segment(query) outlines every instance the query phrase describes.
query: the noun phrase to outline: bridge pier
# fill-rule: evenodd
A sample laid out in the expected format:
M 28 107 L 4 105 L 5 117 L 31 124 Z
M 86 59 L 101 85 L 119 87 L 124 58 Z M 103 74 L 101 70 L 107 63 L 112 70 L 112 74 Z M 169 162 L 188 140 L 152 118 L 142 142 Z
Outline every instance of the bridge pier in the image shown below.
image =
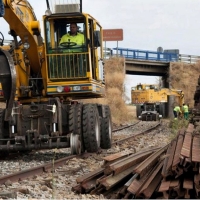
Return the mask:
M 168 108 L 167 111 L 168 109 L 168 116 L 167 114 L 168 118 L 173 119 L 174 117 L 173 111 L 175 99 L 175 96 L 168 96 L 168 106 L 167 104 Z

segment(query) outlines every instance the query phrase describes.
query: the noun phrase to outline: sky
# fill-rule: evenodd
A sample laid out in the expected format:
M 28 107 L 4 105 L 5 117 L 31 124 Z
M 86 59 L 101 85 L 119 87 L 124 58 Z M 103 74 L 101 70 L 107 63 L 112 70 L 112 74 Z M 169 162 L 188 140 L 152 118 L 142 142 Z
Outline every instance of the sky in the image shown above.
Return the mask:
M 143 50 L 156 51 L 158 47 L 162 47 L 164 50 L 169 49 L 179 49 L 180 54 L 196 55 L 200 55 L 200 0 L 82 0 L 83 4 L 83 12 L 88 13 L 98 20 L 104 29 L 123 29 L 123 41 L 118 41 L 118 47 Z M 145 83 L 153 83 L 157 82 L 158 77 L 147 77 L 130 75 L 126 75 L 125 87 L 128 93 L 130 93 L 130 87 L 135 85 L 140 82 Z M 42 26 L 42 16 L 46 9 L 46 0 L 29 0 L 29 2 L 32 6 L 38 19 Z M 5 36 L 5 40 L 8 31 L 8 26 L 2 18 L 0 20 L 0 30 Z M 117 42 L 106 42 L 106 47 L 111 48 L 117 47 Z M 61 2 L 64 0 L 56 0 Z M 68 1 L 72 3 L 72 0 Z

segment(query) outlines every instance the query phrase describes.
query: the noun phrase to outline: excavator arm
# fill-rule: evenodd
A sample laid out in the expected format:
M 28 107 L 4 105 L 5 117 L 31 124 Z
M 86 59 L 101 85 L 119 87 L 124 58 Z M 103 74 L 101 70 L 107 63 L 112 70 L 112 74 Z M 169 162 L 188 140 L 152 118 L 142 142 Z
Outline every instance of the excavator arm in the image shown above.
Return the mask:
M 32 70 L 36 73 L 38 73 L 41 69 L 41 64 L 43 49 L 43 43 L 41 35 L 40 25 L 31 6 L 27 0 L 3 0 L 3 2 L 5 10 L 4 19 L 6 20 L 10 27 L 10 33 L 13 37 L 15 40 L 17 36 L 18 37 L 20 38 L 22 43 L 28 43 L 30 47 L 27 51 L 27 55 L 29 59 L 31 66 Z M 34 52 L 38 52 L 38 54 L 32 53 Z M 17 43 L 16 46 L 18 45 Z
M 42 68 L 44 64 L 44 46 L 43 41 L 41 35 L 40 25 L 35 16 L 33 9 L 27 0 L 0 0 L 0 17 L 2 17 L 6 20 L 10 27 L 10 35 L 13 36 L 13 44 L 6 48 L 3 43 L 4 39 L 1 39 L 0 45 L 3 46 L 0 50 L 0 81 L 2 86 L 4 97 L 6 101 L 6 108 L 5 121 L 9 120 L 9 116 L 11 116 L 12 109 L 16 94 L 22 93 L 24 91 L 29 87 L 30 81 L 31 76 L 37 76 L 41 74 Z M 20 76 L 16 79 L 16 73 Z M 20 39 L 18 42 L 18 37 Z
M 174 96 L 178 97 L 179 105 L 182 106 L 184 102 L 184 92 L 182 90 L 178 90 L 165 88 L 163 89 L 161 89 L 164 95 L 173 96 Z

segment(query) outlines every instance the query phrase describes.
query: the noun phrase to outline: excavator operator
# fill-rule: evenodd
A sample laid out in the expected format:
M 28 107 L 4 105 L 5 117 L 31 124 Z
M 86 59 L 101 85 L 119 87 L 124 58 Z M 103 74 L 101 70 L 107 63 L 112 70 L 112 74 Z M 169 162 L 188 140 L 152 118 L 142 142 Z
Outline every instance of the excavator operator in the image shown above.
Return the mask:
M 83 51 L 81 47 L 83 46 L 84 42 L 84 36 L 83 34 L 78 32 L 78 27 L 76 23 L 71 23 L 70 26 L 70 32 L 62 36 L 62 37 L 59 44 L 61 45 L 59 46 L 66 47 L 68 50 L 68 52 L 81 52 Z
M 61 52 L 68 53 L 77 53 L 84 52 L 85 47 L 84 42 L 84 35 L 78 31 L 78 27 L 76 23 L 71 23 L 70 26 L 70 32 L 62 36 L 62 37 L 59 44 L 63 49 L 63 51 Z M 73 75 L 77 77 L 78 76 L 84 76 L 87 74 L 83 73 L 83 59 L 81 53 L 80 55 L 76 54 L 74 54 L 69 57 L 67 59 L 67 57 L 64 59 L 68 60 L 64 62 L 66 63 L 70 63 L 71 68 L 70 70 Z

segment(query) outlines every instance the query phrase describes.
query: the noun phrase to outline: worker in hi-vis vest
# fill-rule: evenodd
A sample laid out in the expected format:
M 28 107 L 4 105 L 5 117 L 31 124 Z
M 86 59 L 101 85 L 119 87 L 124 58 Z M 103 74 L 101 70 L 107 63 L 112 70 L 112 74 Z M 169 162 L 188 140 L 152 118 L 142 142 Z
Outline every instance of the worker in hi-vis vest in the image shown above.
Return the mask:
M 84 42 L 84 36 L 83 34 L 78 32 L 78 27 L 76 23 L 71 23 L 70 26 L 70 32 L 62 36 L 62 37 L 59 43 L 60 45 L 61 46 L 68 47 L 69 52 L 82 52 L 82 48 L 81 47 L 83 46 Z
M 183 104 L 183 107 L 184 119 L 188 120 L 189 112 L 189 108 L 187 104 Z
M 180 107 L 181 106 L 175 106 L 173 110 L 174 115 L 174 119 L 178 119 L 178 116 L 181 112 L 182 114 Z
M 84 52 L 86 48 L 85 47 L 84 42 L 85 44 L 84 38 L 84 34 L 78 32 L 78 27 L 76 23 L 71 23 L 70 26 L 70 32 L 62 36 L 62 37 L 59 43 L 59 46 L 63 48 L 62 52 L 65 53 L 78 53 L 76 54 L 71 55 L 73 56 L 67 57 L 65 63 L 69 63 L 71 64 L 71 68 L 69 73 L 67 74 L 71 74 L 74 77 L 80 77 L 86 76 L 86 69 L 83 68 L 83 55 L 81 54 L 77 54 L 83 52 Z

